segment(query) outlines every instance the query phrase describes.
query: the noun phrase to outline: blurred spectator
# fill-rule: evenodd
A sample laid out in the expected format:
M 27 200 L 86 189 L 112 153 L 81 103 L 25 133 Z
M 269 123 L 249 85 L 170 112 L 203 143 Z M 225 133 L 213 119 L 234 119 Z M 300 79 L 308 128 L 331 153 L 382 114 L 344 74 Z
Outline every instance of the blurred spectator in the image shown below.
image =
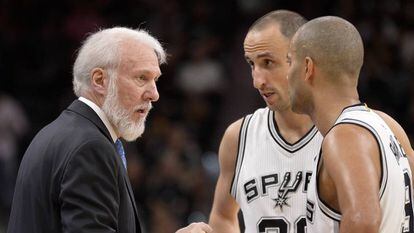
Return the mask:
M 0 164 L 9 168 L 1 168 L 0 186 L 9 190 L 0 193 L 0 224 L 7 218 L 10 195 L 18 162 L 23 152 L 19 144 L 25 132 L 30 136 L 58 114 L 74 97 L 71 91 L 71 66 L 79 41 L 85 37 L 85 33 L 104 27 L 117 25 L 148 28 L 165 44 L 170 55 L 168 65 L 162 68 L 163 75 L 159 82 L 160 99 L 149 117 L 147 129 L 141 141 L 128 147 L 128 170 L 142 214 L 146 220 L 148 232 L 171 232 L 191 221 L 205 220 L 209 212 L 217 171 L 217 163 L 214 157 L 226 125 L 257 108 L 262 102 L 252 86 L 248 66 L 244 59 L 242 44 L 247 28 L 258 16 L 275 9 L 285 8 L 299 12 L 309 18 L 325 15 L 337 15 L 345 18 L 357 26 L 362 35 L 365 45 L 365 61 L 360 80 L 361 100 L 378 109 L 391 113 L 403 126 L 413 141 L 414 137 L 414 2 L 403 0 L 332 1 L 322 0 L 293 2 L 286 0 L 262 0 L 258 1 L 240 0 L 198 0 L 194 1 L 178 0 L 139 0 L 116 1 L 106 0 L 80 1 L 29 1 L 0 1 L 0 88 L 18 99 L 20 104 L 8 96 L 0 98 Z M 26 118 L 24 111 L 30 114 Z
M 7 216 L 4 214 L 10 211 L 10 207 L 13 195 L 14 187 L 18 165 L 18 153 L 23 151 L 19 151 L 19 142 L 28 130 L 29 124 L 25 113 L 20 104 L 13 98 L 3 93 L 0 93 L 0 185 L 1 189 L 0 196 L 0 230 L 6 224 Z
M 217 42 L 212 38 L 208 38 L 201 41 L 197 41 L 190 49 L 190 58 L 182 64 L 182 66 L 178 68 L 177 83 L 179 89 L 190 96 L 212 93 L 219 93 L 225 83 L 224 70 L 221 63 L 210 56 L 211 51 Z

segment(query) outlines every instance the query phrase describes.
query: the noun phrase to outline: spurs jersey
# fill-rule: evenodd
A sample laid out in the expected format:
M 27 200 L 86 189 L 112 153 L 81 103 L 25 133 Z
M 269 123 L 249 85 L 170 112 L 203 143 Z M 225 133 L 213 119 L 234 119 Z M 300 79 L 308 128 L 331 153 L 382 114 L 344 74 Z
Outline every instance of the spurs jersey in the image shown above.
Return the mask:
M 305 215 L 306 193 L 314 161 L 320 149 L 322 138 L 316 127 L 312 127 L 300 140 L 293 144 L 286 142 L 280 135 L 274 117 L 274 112 L 267 108 L 262 108 L 244 118 L 240 132 L 238 154 L 234 177 L 232 182 L 231 193 L 241 208 L 244 219 L 246 233 L 274 232 L 285 233 L 291 233 L 304 232 L 306 223 Z
M 337 120 L 334 126 L 340 124 L 355 124 L 365 128 L 370 131 L 377 141 L 379 146 L 382 171 L 381 183 L 379 193 L 382 216 L 380 228 L 380 233 L 389 233 L 414 232 L 413 225 L 413 215 L 411 179 L 412 177 L 410 167 L 405 153 L 391 130 L 379 115 L 378 115 L 363 104 L 359 104 L 345 108 Z M 318 157 L 317 162 L 313 171 L 317 171 L 312 176 L 309 186 L 307 205 L 307 229 L 309 233 L 333 233 L 339 232 L 339 225 L 341 218 L 341 214 L 327 206 L 319 197 L 317 186 L 318 174 L 320 167 L 322 152 Z

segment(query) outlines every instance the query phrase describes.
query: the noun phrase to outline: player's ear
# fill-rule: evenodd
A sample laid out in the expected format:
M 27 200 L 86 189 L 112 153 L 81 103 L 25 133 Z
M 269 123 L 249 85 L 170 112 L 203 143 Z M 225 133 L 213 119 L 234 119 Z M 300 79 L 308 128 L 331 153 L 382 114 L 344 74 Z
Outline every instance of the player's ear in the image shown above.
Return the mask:
M 314 63 L 312 58 L 310 57 L 305 57 L 305 81 L 308 81 L 313 82 L 314 72 Z
M 108 72 L 107 72 L 101 68 L 94 68 L 91 72 L 91 89 L 99 93 L 100 94 L 105 95 L 107 91 L 108 83 Z

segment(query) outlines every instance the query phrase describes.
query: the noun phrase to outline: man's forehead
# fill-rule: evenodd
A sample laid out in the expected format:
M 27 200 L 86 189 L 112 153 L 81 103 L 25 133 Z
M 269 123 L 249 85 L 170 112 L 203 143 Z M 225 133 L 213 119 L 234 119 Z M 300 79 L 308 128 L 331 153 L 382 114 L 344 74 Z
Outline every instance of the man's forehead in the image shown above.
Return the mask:
M 137 69 L 137 72 L 141 73 L 145 75 L 154 75 L 158 77 L 161 76 L 161 71 L 159 67 L 160 66 L 155 66 L 151 67 L 142 67 Z
M 126 56 L 136 56 L 149 57 L 153 57 L 157 58 L 157 55 L 153 47 L 152 47 L 148 44 L 144 42 L 135 40 L 136 39 L 126 39 L 120 43 L 120 49 L 121 55 Z
M 129 67 L 135 67 L 137 63 L 138 64 L 142 64 L 146 66 L 153 66 L 151 67 L 159 66 L 159 63 L 157 58 L 155 55 L 151 56 L 150 54 L 143 54 L 137 53 L 135 54 L 130 54 L 122 57 L 121 61 L 121 65 L 123 65 Z
M 258 57 L 269 56 L 276 56 L 279 52 L 284 54 L 288 47 L 289 41 L 279 32 L 277 28 L 270 28 L 266 30 L 252 31 L 248 33 L 244 41 L 243 47 L 244 47 L 245 56 L 250 57 L 255 57 L 260 56 Z
M 158 66 L 158 57 L 156 53 L 153 48 L 143 43 L 137 42 L 133 43 L 127 43 L 123 44 L 121 51 L 121 56 L 122 62 L 127 63 L 145 62 L 146 63 L 157 64 Z
M 270 26 L 260 30 L 253 30 L 248 32 L 246 36 L 244 41 L 244 45 L 248 45 L 256 43 L 262 41 L 268 41 L 281 40 L 286 39 L 281 33 L 277 27 L 270 27 Z
M 156 53 L 130 53 L 127 55 L 123 56 L 123 57 L 120 64 L 119 69 L 124 71 L 127 72 L 132 72 L 138 74 L 149 74 L 159 76 L 161 75 L 158 59 L 155 54 Z
M 275 57 L 275 54 L 273 52 L 269 51 L 250 52 L 246 51 L 245 54 L 245 58 L 249 60 L 255 59 L 266 58 L 271 58 Z

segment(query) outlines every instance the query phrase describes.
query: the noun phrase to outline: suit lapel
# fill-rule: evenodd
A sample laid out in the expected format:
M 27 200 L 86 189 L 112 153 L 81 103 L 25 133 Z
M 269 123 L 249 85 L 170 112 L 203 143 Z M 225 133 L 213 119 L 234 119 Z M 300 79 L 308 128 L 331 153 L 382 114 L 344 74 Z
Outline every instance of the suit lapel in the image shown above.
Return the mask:
M 131 202 L 132 202 L 135 215 L 135 219 L 136 223 L 137 232 L 142 232 L 141 226 L 140 224 L 139 217 L 136 205 L 135 199 L 131 185 L 129 179 L 127 175 L 126 170 L 123 171 L 125 171 L 124 180 L 126 184 L 128 192 Z
M 109 132 L 108 130 L 102 121 L 99 117 L 94 111 L 93 109 L 92 109 L 84 103 L 78 100 L 76 100 L 66 109 L 69 111 L 75 112 L 81 115 L 89 120 L 95 125 L 96 125 L 101 132 L 112 142 L 113 142 Z M 140 224 L 139 217 L 136 204 L 135 199 L 131 185 L 126 171 L 127 170 L 123 169 L 123 178 L 126 185 L 127 186 L 128 194 L 133 205 L 135 216 L 136 228 L 137 232 L 142 232 L 141 226 Z M 121 159 L 117 156 L 117 161 L 118 159 L 121 165 L 122 163 Z

